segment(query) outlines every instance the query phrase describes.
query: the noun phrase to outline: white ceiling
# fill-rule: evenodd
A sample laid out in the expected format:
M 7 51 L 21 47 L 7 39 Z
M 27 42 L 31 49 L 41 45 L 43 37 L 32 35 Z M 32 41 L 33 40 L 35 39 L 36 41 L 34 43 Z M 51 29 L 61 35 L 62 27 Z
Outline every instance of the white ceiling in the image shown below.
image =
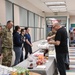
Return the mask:
M 58 2 L 56 1 L 61 2 L 66 2 L 67 12 L 71 15 L 75 15 L 75 0 L 28 0 L 28 1 L 41 10 L 48 13 L 53 13 L 53 11 L 48 8 L 45 4 L 44 2 L 49 2 L 47 1 L 54 2 Z

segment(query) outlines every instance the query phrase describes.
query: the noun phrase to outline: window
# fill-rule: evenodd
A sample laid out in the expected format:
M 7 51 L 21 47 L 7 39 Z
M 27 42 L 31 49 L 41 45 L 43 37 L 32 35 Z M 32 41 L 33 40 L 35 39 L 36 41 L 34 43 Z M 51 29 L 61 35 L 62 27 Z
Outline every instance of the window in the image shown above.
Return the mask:
M 41 28 L 41 39 L 45 38 L 44 37 L 44 30 L 45 29 Z
M 20 26 L 27 26 L 27 10 L 24 9 L 20 7 Z
M 35 41 L 40 40 L 40 29 L 39 28 L 35 28 Z
M 12 9 L 12 3 L 11 3 L 7 1 L 6 2 L 6 21 L 11 20 L 13 20 L 12 15 L 13 17 L 12 12 L 13 12 Z
M 35 41 L 39 40 L 44 38 L 44 29 L 43 22 L 43 18 L 35 14 Z
M 35 27 L 39 27 L 39 16 L 35 14 Z
M 41 17 L 39 15 L 39 19 L 38 24 L 39 22 L 38 26 L 40 29 L 41 25 Z
M 14 5 L 14 25 L 20 25 L 20 17 L 19 14 L 20 16 L 19 7 L 16 5 Z
M 34 28 L 29 28 L 30 30 L 31 41 L 34 42 Z
M 44 18 L 41 17 L 41 21 L 42 19 L 41 23 L 41 27 L 44 28 L 44 21 L 45 23 Z
M 29 13 L 29 27 L 34 27 L 34 13 L 30 12 Z

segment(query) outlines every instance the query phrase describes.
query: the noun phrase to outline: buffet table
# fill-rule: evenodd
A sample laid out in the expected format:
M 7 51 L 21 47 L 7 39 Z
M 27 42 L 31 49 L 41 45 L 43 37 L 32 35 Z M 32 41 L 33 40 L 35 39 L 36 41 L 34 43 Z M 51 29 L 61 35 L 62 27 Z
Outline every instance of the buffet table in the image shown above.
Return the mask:
M 29 75 L 42 75 L 37 73 L 31 72 L 29 72 Z
M 33 69 L 28 69 L 31 71 L 29 72 L 34 72 L 38 73 L 42 75 L 54 75 L 55 71 L 57 70 L 56 67 L 55 54 L 50 56 L 49 57 L 45 64 L 41 65 L 42 66 L 38 66 L 34 65 Z M 29 58 L 25 60 L 17 65 L 16 66 L 22 67 L 27 69 L 30 62 L 30 59 Z M 35 59 L 34 56 L 34 54 L 35 54 L 39 53 L 37 54 L 41 53 L 41 54 L 43 53 L 39 51 L 42 51 L 40 50 L 36 52 L 33 54 L 29 56 L 33 58 L 31 59 Z M 35 65 L 35 60 L 34 63 Z

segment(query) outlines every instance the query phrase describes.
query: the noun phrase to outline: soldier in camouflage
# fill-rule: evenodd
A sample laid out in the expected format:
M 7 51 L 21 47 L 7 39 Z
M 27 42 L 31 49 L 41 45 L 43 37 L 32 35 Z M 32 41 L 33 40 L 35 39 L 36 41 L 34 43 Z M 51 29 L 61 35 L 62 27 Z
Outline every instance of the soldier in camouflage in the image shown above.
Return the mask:
M 50 39 L 54 40 L 55 38 L 55 36 L 56 32 L 54 28 L 52 26 L 52 31 L 49 32 L 47 36 L 47 40 L 49 41 Z
M 11 31 L 10 30 L 13 26 L 13 25 L 12 21 L 8 21 L 6 27 L 5 25 L 5 29 L 4 27 L 0 33 L 0 37 L 2 38 L 2 55 L 3 53 L 2 65 L 9 66 L 11 66 L 12 56 L 12 49 L 13 45 L 12 40 L 13 42 Z

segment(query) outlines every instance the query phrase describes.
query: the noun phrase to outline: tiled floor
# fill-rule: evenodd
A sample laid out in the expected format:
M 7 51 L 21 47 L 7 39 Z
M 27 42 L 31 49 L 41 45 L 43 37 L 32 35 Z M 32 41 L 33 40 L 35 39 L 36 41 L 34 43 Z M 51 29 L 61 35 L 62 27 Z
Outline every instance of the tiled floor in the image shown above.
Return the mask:
M 75 75 L 75 47 L 71 47 L 69 48 L 69 52 L 70 64 L 70 70 L 67 70 L 66 73 L 68 75 Z M 58 75 L 60 75 L 59 73 Z
M 67 75 L 75 75 L 75 72 L 67 72 Z
M 67 70 L 67 75 L 75 75 L 75 47 L 71 47 L 69 48 L 69 52 L 70 64 L 70 70 Z

